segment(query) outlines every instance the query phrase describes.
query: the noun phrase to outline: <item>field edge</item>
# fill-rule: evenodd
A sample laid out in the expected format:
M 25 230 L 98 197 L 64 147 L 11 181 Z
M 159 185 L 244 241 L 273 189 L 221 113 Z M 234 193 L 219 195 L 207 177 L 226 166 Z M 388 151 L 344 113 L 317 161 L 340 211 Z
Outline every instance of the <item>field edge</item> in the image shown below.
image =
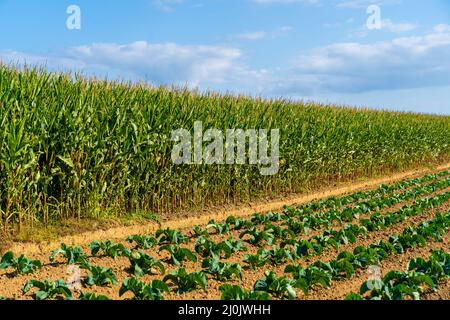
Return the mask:
M 350 181 L 338 183 L 331 188 L 325 188 L 304 194 L 295 195 L 270 201 L 234 206 L 230 208 L 211 209 L 196 216 L 190 216 L 188 212 L 183 216 L 173 217 L 169 220 L 158 223 L 154 221 L 143 222 L 142 220 L 130 225 L 122 225 L 108 228 L 106 225 L 101 226 L 101 229 L 62 236 L 57 240 L 28 242 L 28 241 L 10 241 L 0 246 L 0 253 L 9 250 L 16 252 L 20 252 L 27 255 L 39 253 L 57 248 L 62 242 L 72 245 L 84 245 L 88 244 L 94 240 L 118 240 L 123 239 L 132 234 L 147 234 L 155 232 L 158 228 L 166 228 L 179 229 L 204 224 L 213 219 L 217 221 L 223 221 L 231 215 L 244 218 L 249 216 L 257 212 L 262 213 L 279 210 L 286 206 L 291 206 L 298 205 L 313 201 L 370 189 L 380 185 L 394 183 L 398 181 L 444 170 L 450 169 L 450 162 L 443 164 L 423 167 L 392 174 L 370 178 L 364 180 Z

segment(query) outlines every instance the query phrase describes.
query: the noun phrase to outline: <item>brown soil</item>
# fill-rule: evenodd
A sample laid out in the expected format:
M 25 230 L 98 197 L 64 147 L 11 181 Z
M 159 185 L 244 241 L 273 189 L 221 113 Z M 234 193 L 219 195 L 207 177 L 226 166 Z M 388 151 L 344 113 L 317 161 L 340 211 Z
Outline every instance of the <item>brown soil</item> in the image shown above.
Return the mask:
M 423 300 L 450 300 L 450 280 L 446 280 L 448 281 L 443 281 L 440 285 L 437 291 L 438 292 L 432 292 L 428 294 L 424 295 Z
M 61 264 L 59 260 L 52 264 L 48 260 L 51 251 L 59 246 L 59 242 L 42 244 L 15 244 L 12 249 L 17 254 L 25 254 L 31 258 L 41 260 L 45 265 L 36 275 L 20 276 L 16 275 L 7 270 L 0 270 L 0 296 L 15 299 L 32 299 L 30 294 L 24 296 L 21 291 L 25 282 L 32 279 L 45 280 L 68 279 L 68 266 Z M 420 172 L 407 174 L 345 187 L 339 192 L 330 190 L 320 194 L 313 194 L 288 201 L 273 203 L 233 212 L 221 213 L 186 220 L 166 222 L 163 226 L 185 231 L 194 225 L 205 225 L 210 219 L 223 220 L 230 215 L 241 216 L 247 216 L 255 212 L 275 211 L 285 205 L 290 205 L 302 203 L 318 199 L 375 187 L 382 183 L 388 183 L 410 177 L 426 174 L 430 171 Z M 107 231 L 83 234 L 64 238 L 60 240 L 70 245 L 82 245 L 85 252 L 90 252 L 87 245 L 94 240 L 104 240 L 108 239 L 122 242 L 131 249 L 131 245 L 122 241 L 130 234 L 152 233 L 159 227 L 150 223 L 149 225 L 112 229 Z M 121 284 L 124 279 L 132 276 L 128 269 L 130 265 L 128 259 L 120 257 L 116 260 L 105 257 L 89 257 L 92 265 L 112 268 L 119 283 L 113 287 L 83 288 L 83 291 L 106 295 L 113 299 L 119 299 L 118 293 Z M 438 212 L 447 212 L 450 208 L 450 204 L 446 203 L 439 208 L 427 211 L 423 215 L 412 218 L 383 230 L 369 233 L 367 238 L 359 239 L 358 243 L 342 246 L 338 251 L 351 250 L 357 245 L 366 245 L 387 238 L 394 233 L 399 233 L 407 226 L 414 225 L 431 218 Z M 343 299 L 351 291 L 357 292 L 360 286 L 367 278 L 367 273 L 362 271 L 350 280 L 333 282 L 331 289 L 318 288 L 305 297 L 300 294 L 299 299 Z M 441 243 L 429 243 L 426 248 L 418 248 L 408 251 L 404 254 L 389 257 L 379 266 L 384 273 L 391 270 L 403 270 L 410 259 L 417 257 L 428 257 L 430 249 L 437 249 L 441 248 L 446 250 L 450 249 L 450 234 L 448 231 Z M 244 253 L 255 253 L 258 247 L 247 244 L 248 251 L 235 254 L 227 262 L 239 262 L 243 267 L 243 283 L 237 280 L 227 281 L 226 283 L 239 285 L 247 289 L 252 289 L 254 282 L 262 277 L 265 270 L 271 270 L 282 276 L 286 264 L 275 267 L 268 265 L 255 271 L 248 269 L 243 262 Z M 220 299 L 220 293 L 218 289 L 222 283 L 208 276 L 208 291 L 198 290 L 194 292 L 179 295 L 173 292 L 164 296 L 168 299 Z M 444 283 L 438 292 L 431 292 L 425 295 L 425 299 L 448 299 L 450 288 L 449 283 Z M 299 261 L 304 266 L 319 260 L 327 261 L 333 259 L 339 253 L 334 250 L 328 250 L 321 255 L 313 258 Z M 153 249 L 145 251 L 150 255 L 163 261 L 166 267 L 166 274 L 177 269 L 167 263 L 168 254 L 159 254 Z M 188 272 L 198 271 L 202 268 L 199 263 L 185 262 L 184 266 Z M 144 282 L 163 278 L 160 274 L 142 276 Z M 211 235 L 212 240 L 217 241 L 225 240 L 229 235 Z M 405 202 L 399 205 L 384 209 L 382 213 L 391 212 L 409 202 Z M 195 240 L 191 240 L 186 247 L 193 249 Z M 448 191 L 447 189 L 422 197 L 427 197 Z M 230 236 L 238 238 L 239 232 L 233 231 Z M 131 298 L 132 294 L 128 293 L 122 298 Z M 81 269 L 81 276 L 85 277 L 85 271 Z M 440 167 L 439 171 L 447 169 L 449 167 Z M 301 238 L 311 236 L 300 235 Z M 358 224 L 357 220 L 352 224 Z

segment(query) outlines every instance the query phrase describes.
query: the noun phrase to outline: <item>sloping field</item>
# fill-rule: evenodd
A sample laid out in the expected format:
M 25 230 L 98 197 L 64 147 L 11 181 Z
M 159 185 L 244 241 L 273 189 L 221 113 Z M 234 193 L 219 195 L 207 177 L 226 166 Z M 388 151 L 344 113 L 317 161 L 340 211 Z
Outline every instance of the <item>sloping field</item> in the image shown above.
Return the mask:
M 9 299 L 44 299 L 53 298 L 96 299 L 100 298 L 123 299 L 351 299 L 371 298 L 382 299 L 449 299 L 450 268 L 450 171 L 440 171 L 366 190 L 290 206 L 264 214 L 256 213 L 248 217 L 229 216 L 224 221 L 210 221 L 206 224 L 174 229 L 164 228 L 153 233 L 133 235 L 120 241 L 96 241 L 80 247 L 62 245 L 59 250 L 32 253 L 27 257 L 19 257 L 20 252 L 9 252 L 4 255 L 0 265 L 0 296 Z

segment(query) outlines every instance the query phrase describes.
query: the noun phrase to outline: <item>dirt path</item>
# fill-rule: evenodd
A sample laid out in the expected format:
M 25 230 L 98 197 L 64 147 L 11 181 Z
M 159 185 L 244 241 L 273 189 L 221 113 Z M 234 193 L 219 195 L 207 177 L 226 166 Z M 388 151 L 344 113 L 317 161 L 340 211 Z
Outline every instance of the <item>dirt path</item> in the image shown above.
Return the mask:
M 228 216 L 233 215 L 237 217 L 246 217 L 256 212 L 266 212 L 279 210 L 286 205 L 291 206 L 305 203 L 334 196 L 338 196 L 351 193 L 375 188 L 382 184 L 388 184 L 405 179 L 419 177 L 428 174 L 450 169 L 450 163 L 438 166 L 433 169 L 427 168 L 422 168 L 408 171 L 384 177 L 371 179 L 366 181 L 358 182 L 347 182 L 333 188 L 326 188 L 322 190 L 304 195 L 290 197 L 280 200 L 264 203 L 251 204 L 244 207 L 238 207 L 230 209 L 223 209 L 194 217 L 187 217 L 163 222 L 161 225 L 151 222 L 145 224 L 122 227 L 112 228 L 108 230 L 102 230 L 63 237 L 58 242 L 36 243 L 15 243 L 10 246 L 9 250 L 22 253 L 28 255 L 44 252 L 57 248 L 61 242 L 73 245 L 84 245 L 96 240 L 121 240 L 132 234 L 147 234 L 152 233 L 161 227 L 166 228 L 180 229 L 205 224 L 212 219 L 219 221 L 224 221 Z

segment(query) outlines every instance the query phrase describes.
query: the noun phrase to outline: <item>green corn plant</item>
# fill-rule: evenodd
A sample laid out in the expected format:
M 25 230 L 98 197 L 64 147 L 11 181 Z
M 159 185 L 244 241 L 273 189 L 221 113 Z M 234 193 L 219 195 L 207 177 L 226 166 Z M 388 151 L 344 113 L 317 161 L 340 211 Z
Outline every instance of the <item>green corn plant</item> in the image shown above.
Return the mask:
M 193 209 L 207 203 L 218 205 L 292 193 L 314 188 L 324 181 L 331 184 L 342 177 L 360 178 L 370 176 L 381 171 L 400 171 L 421 163 L 435 163 L 450 156 L 449 117 L 380 111 L 358 110 L 316 103 L 256 98 L 226 94 L 190 92 L 186 89 L 152 87 L 139 83 L 133 84 L 103 81 L 59 73 L 50 73 L 41 68 L 20 68 L 0 65 L 0 88 L 2 105 L 0 109 L 0 193 L 3 230 L 10 230 L 13 225 L 33 224 L 39 222 L 46 224 L 71 218 L 90 218 L 105 214 L 112 217 L 131 215 L 137 211 L 161 213 L 171 212 L 174 208 Z M 204 127 L 222 129 L 252 128 L 279 129 L 283 139 L 280 143 L 279 174 L 264 177 L 251 164 L 237 167 L 207 166 L 177 166 L 170 160 L 173 143 L 170 138 L 173 130 L 181 128 L 192 131 L 195 119 L 203 122 Z M 358 193 L 349 196 L 315 201 L 296 210 L 286 210 L 287 214 L 307 214 L 313 211 L 335 208 L 357 199 L 364 201 L 369 193 Z M 279 218 L 275 215 L 255 218 L 254 221 L 275 221 Z M 386 187 L 378 191 L 385 193 L 393 189 Z M 350 209 L 343 220 L 352 218 Z M 382 207 L 382 203 L 373 203 L 373 207 Z
M 145 283 L 135 278 L 128 278 L 123 281 L 119 294 L 121 297 L 128 292 L 132 292 L 135 300 L 163 300 L 163 293 L 169 293 L 170 291 L 169 287 L 163 282 L 159 280 L 154 280 L 149 283 Z
M 57 280 L 53 282 L 46 280 L 42 282 L 35 280 L 30 280 L 25 283 L 23 290 L 22 290 L 24 294 L 28 293 L 31 289 L 36 288 L 39 290 L 34 294 L 34 299 L 38 300 L 42 300 L 53 299 L 57 297 L 62 297 L 70 300 L 72 299 L 72 295 L 71 291 L 63 280 Z
M 37 271 L 42 268 L 42 263 L 38 260 L 31 260 L 27 258 L 23 255 L 15 259 L 13 252 L 7 252 L 2 258 L 0 262 L 0 270 L 6 269 L 10 267 L 14 269 L 18 274 L 22 275 L 35 273 Z

